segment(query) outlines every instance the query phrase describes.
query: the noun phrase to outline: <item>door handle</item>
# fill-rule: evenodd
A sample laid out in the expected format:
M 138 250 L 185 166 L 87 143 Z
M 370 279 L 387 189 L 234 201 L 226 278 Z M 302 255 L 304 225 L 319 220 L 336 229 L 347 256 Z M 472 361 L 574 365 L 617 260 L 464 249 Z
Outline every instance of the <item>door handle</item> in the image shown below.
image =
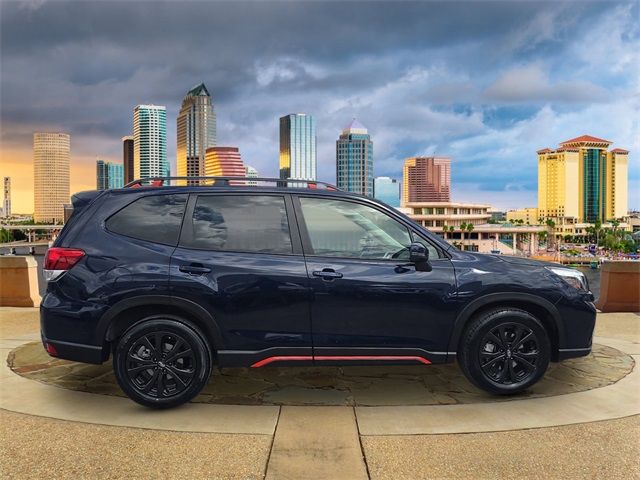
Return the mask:
M 211 272 L 211 268 L 205 267 L 200 264 L 189 264 L 185 265 L 180 265 L 179 270 L 184 273 L 187 273 L 193 275 L 200 275 L 205 274 Z
M 326 280 L 330 280 L 343 277 L 343 274 L 339 272 L 334 271 L 333 269 L 326 268 L 321 271 L 313 271 L 312 274 L 313 276 L 320 277 Z

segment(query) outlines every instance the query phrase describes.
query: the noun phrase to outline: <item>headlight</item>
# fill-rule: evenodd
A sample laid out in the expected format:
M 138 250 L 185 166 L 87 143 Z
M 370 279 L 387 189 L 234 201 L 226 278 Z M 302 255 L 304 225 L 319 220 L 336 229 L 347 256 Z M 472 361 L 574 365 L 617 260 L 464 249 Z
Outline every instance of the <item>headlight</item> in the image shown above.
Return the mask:
M 563 281 L 575 288 L 579 290 L 589 291 L 588 283 L 584 274 L 576 270 L 567 268 L 561 268 L 547 267 L 548 270 L 561 277 Z

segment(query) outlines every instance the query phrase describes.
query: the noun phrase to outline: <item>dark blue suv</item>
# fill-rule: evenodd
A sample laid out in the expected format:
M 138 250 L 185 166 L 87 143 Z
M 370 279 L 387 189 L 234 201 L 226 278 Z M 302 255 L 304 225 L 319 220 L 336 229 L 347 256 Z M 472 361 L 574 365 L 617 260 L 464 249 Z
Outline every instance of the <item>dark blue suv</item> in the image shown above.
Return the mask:
M 461 252 L 386 204 L 317 182 L 264 179 L 195 178 L 204 184 L 192 186 L 168 186 L 168 178 L 155 180 L 149 185 L 138 181 L 123 189 L 75 194 L 73 200 L 74 214 L 47 255 L 44 270 L 49 285 L 41 306 L 41 330 L 44 347 L 54 357 L 99 364 L 113 355 L 113 366 L 120 386 L 133 400 L 151 407 L 171 407 L 192 399 L 205 386 L 214 363 L 220 367 L 317 365 L 426 364 L 458 361 L 466 377 L 478 387 L 495 394 L 516 394 L 538 381 L 552 362 L 590 353 L 596 313 L 585 277 L 576 270 L 526 259 Z

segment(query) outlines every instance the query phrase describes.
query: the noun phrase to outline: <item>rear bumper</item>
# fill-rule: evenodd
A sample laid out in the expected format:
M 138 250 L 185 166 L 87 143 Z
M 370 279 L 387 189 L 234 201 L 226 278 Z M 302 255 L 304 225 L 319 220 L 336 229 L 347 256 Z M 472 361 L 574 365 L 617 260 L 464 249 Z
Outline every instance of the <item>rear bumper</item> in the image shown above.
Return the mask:
M 54 340 L 50 340 L 42 335 L 42 342 L 45 349 L 52 357 L 84 363 L 100 364 L 108 359 L 108 350 L 100 346 L 80 344 Z

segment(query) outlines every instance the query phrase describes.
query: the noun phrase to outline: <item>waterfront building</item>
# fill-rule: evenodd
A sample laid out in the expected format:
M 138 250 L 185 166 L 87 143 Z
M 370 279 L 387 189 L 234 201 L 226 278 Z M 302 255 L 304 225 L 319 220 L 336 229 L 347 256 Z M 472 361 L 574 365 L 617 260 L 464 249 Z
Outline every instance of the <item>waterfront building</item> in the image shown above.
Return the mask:
M 535 254 L 538 248 L 538 237 L 541 232 L 546 231 L 546 227 L 539 225 L 525 225 L 519 226 L 507 224 L 492 224 L 488 222 L 492 215 L 490 206 L 483 204 L 462 203 L 454 202 L 407 202 L 399 209 L 421 225 L 461 249 L 486 253 L 492 252 L 512 255 Z M 473 225 L 473 231 L 462 231 L 462 225 Z
M 216 116 L 211 97 L 203 82 L 188 91 L 182 102 L 182 106 L 177 118 L 177 176 L 205 176 L 205 158 L 207 149 L 216 145 Z M 198 184 L 198 181 L 189 181 L 183 183 Z
M 3 217 L 11 217 L 11 178 L 7 176 L 3 180 Z
M 396 208 L 400 206 L 400 182 L 396 179 L 382 176 L 374 178 L 374 197 L 388 205 Z
M 134 110 L 133 134 L 134 138 L 134 177 L 138 179 L 156 177 L 171 176 L 167 156 L 166 131 L 166 107 L 153 105 L 137 105 Z
M 449 202 L 451 189 L 451 174 L 450 159 L 447 157 L 413 157 L 405 160 L 403 171 L 402 192 L 402 204 L 410 202 Z
M 134 136 L 122 136 L 123 148 L 123 167 L 124 183 L 127 184 L 135 180 L 134 175 Z
M 108 162 L 101 160 L 96 160 L 96 190 L 102 190 L 120 188 L 124 187 L 124 165 L 116 163 Z
M 373 144 L 366 128 L 354 118 L 343 130 L 336 143 L 336 180 L 338 189 L 373 197 L 374 193 L 373 176 Z
M 563 223 L 593 223 L 598 219 L 603 222 L 610 219 L 627 217 L 628 203 L 628 151 L 617 148 L 609 151 L 610 141 L 586 135 L 559 143 L 558 149 L 545 148 L 537 151 L 538 159 L 538 211 L 540 217 L 556 219 Z
M 545 223 L 540 221 L 539 213 L 537 208 L 524 208 L 520 209 L 516 209 L 507 211 L 506 216 L 506 220 L 511 223 L 522 220 L 524 224 L 529 224 L 533 225 L 543 223 Z
M 247 165 L 245 167 L 245 176 L 249 178 L 258 178 L 259 174 L 257 170 L 254 167 Z M 258 182 L 254 181 L 250 181 L 249 180 L 248 185 L 256 186 Z
M 205 155 L 205 176 L 220 176 L 227 177 L 231 176 L 246 177 L 246 172 L 238 147 L 216 146 L 207 149 Z
M 285 115 L 280 118 L 280 143 L 279 156 L 280 178 L 285 179 L 294 178 L 292 179 L 317 180 L 317 166 L 316 145 L 317 145 L 315 120 L 313 116 L 302 113 Z
M 34 222 L 49 222 L 62 223 L 64 218 L 63 205 L 69 203 L 70 193 L 70 135 L 63 133 L 39 133 L 33 134 L 34 160 Z

